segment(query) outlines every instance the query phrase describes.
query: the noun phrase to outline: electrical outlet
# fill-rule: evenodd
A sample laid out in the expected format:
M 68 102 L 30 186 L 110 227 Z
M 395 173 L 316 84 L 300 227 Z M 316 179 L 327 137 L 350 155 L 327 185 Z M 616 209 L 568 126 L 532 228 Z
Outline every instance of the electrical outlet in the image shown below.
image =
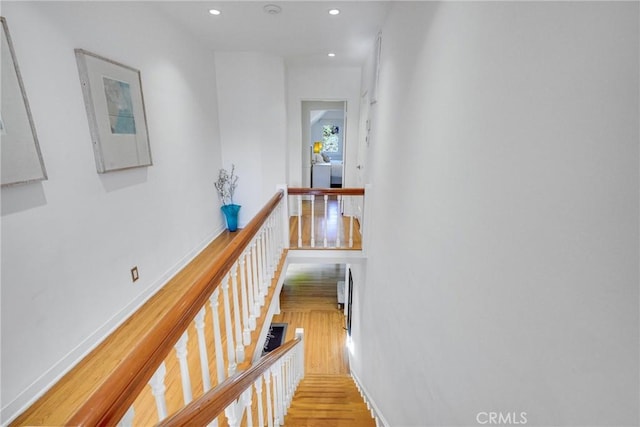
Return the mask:
M 137 266 L 135 266 L 131 269 L 131 273 L 132 281 L 134 282 L 138 280 L 139 279 L 139 275 Z

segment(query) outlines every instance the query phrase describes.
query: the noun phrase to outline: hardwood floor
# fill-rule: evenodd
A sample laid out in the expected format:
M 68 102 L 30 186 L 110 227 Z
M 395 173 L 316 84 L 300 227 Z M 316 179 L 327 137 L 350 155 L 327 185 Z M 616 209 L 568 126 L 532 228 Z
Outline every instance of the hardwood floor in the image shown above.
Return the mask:
M 348 374 L 349 370 L 346 343 L 345 317 L 342 311 L 337 308 L 337 295 L 336 282 L 345 278 L 345 265 L 325 265 L 293 264 L 288 268 L 280 299 L 281 314 L 274 316 L 273 322 L 288 323 L 287 340 L 293 339 L 296 328 L 303 328 L 305 332 L 305 374 Z

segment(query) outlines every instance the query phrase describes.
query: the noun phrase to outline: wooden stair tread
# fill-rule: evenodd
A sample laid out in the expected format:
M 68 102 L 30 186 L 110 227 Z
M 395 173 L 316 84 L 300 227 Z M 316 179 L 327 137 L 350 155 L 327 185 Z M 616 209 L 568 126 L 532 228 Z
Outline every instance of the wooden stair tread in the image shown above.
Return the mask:
M 347 375 L 325 374 L 309 374 L 304 377 L 297 389 L 284 421 L 284 427 L 375 427 L 376 423 L 371 414 L 351 377 Z

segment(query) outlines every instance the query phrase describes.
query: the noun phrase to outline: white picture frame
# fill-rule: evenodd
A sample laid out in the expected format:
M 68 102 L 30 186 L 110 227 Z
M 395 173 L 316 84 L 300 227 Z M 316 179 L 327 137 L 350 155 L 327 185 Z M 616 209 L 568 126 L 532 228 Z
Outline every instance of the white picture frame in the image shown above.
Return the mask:
M 102 173 L 140 167 L 152 166 L 152 162 L 140 72 L 139 70 L 82 49 L 75 49 L 75 52 L 89 125 L 97 172 Z
M 7 23 L 5 17 L 0 17 L 1 24 L 0 49 L 2 73 L 0 108 L 0 125 L 1 173 L 0 183 L 2 187 L 17 184 L 36 182 L 48 179 L 30 108 Z

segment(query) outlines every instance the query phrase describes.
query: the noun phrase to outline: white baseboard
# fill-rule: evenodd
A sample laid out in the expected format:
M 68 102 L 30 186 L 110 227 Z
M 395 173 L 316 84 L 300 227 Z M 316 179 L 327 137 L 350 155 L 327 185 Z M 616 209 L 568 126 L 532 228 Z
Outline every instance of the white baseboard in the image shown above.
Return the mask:
M 371 409 L 373 417 L 377 419 L 376 424 L 379 426 L 388 427 L 392 425 L 384 418 L 382 413 L 377 405 L 370 395 L 366 388 L 362 384 L 362 383 L 354 371 L 351 371 L 351 375 L 362 394 L 364 399 L 367 404 Z
M 200 242 L 194 249 L 190 251 L 160 277 L 145 289 L 122 309 L 108 320 L 26 388 L 13 400 L 0 409 L 0 421 L 3 427 L 7 425 L 30 406 L 94 349 L 98 345 L 157 292 L 176 274 L 191 261 L 212 241 L 223 232 L 225 228 L 216 230 Z

